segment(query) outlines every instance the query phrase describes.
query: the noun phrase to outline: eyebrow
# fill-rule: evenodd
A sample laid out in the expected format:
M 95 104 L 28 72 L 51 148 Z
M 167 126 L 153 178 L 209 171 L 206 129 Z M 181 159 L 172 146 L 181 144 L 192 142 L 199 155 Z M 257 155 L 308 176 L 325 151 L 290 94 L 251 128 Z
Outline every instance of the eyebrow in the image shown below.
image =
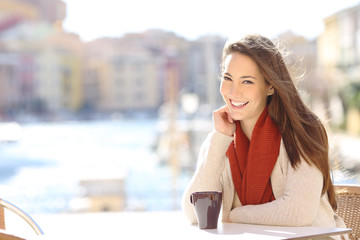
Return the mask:
M 256 78 L 252 76 L 248 75 L 243 75 L 245 76 L 241 76 L 240 79 L 248 79 L 249 78 L 257 80 L 256 79 Z M 225 75 L 229 75 L 227 76 L 233 77 L 231 74 L 226 72 L 226 73 L 223 74 Z

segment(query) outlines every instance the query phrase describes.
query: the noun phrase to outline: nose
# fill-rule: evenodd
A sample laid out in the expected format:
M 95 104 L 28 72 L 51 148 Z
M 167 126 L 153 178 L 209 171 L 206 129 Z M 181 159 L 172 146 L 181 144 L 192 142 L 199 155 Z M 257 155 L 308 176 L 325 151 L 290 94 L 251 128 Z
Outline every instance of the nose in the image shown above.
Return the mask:
M 243 90 L 241 86 L 242 85 L 238 83 L 234 83 L 231 88 L 230 91 L 230 95 L 235 98 L 241 98 L 242 94 L 243 94 Z

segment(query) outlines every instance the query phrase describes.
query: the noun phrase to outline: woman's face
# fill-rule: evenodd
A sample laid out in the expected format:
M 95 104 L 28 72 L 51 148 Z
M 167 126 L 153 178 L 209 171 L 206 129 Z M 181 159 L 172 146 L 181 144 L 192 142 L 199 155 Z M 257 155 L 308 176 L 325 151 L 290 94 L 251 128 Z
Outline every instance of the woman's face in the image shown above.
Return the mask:
M 230 115 L 233 120 L 250 121 L 256 122 L 266 105 L 267 99 L 268 96 L 273 94 L 273 89 L 271 85 L 267 84 L 256 63 L 249 56 L 235 52 L 228 55 L 225 61 L 220 90 L 222 96 L 230 111 Z

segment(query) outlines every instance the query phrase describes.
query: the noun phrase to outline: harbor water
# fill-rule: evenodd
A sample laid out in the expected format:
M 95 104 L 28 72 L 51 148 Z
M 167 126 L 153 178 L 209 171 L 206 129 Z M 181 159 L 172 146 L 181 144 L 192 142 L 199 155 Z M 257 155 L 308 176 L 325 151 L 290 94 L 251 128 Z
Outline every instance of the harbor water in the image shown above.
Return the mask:
M 168 165 L 159 163 L 154 146 L 157 136 L 156 120 L 136 121 L 105 121 L 83 122 L 44 123 L 27 124 L 22 126 L 22 133 L 20 141 L 0 144 L 0 187 L 1 197 L 19 206 L 28 213 L 53 213 L 75 211 L 79 206 L 75 199 L 82 193 L 78 183 L 84 178 L 124 177 L 124 189 L 125 203 L 124 210 L 172 210 L 180 207 L 179 198 L 188 178 L 185 174 L 175 174 Z

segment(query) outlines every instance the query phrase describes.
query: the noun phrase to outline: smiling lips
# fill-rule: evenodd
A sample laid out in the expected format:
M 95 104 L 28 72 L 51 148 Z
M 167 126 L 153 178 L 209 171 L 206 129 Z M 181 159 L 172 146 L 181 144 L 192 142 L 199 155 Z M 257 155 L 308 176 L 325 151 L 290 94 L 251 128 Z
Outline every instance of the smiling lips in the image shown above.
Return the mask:
M 234 109 L 234 110 L 243 108 L 243 107 L 249 103 L 248 101 L 246 102 L 244 102 L 234 101 L 230 99 L 230 102 L 232 106 Z

